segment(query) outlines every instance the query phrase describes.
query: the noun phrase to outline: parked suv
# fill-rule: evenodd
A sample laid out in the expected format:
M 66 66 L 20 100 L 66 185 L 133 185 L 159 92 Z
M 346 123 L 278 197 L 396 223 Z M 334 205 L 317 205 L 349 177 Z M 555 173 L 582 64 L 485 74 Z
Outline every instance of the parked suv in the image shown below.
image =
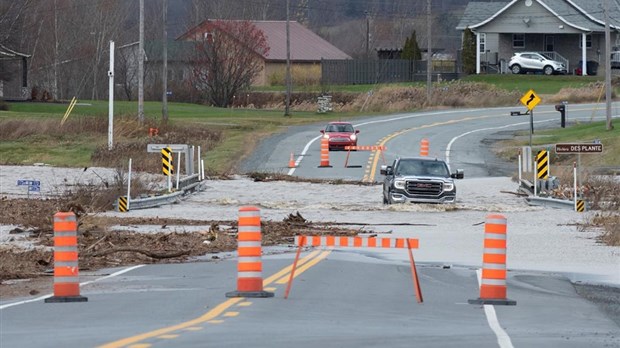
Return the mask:
M 383 203 L 386 204 L 412 202 L 410 203 L 454 203 L 456 200 L 456 187 L 453 179 L 462 179 L 464 176 L 463 170 L 459 170 L 455 173 L 451 173 L 447 164 L 442 160 L 424 157 L 414 157 L 412 158 L 400 158 L 395 160 L 391 166 L 381 165 L 381 174 L 385 175 L 383 186 Z
M 541 53 L 533 52 L 520 52 L 515 54 L 510 60 L 508 65 L 513 74 L 520 74 L 530 72 L 542 72 L 546 75 L 559 74 L 567 74 L 567 68 L 563 62 L 556 61 Z

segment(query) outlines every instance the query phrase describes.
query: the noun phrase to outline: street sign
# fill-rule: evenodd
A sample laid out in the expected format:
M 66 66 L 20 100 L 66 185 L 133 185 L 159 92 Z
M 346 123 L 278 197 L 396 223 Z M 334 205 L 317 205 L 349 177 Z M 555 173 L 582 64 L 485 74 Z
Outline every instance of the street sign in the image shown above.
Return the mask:
M 147 144 L 147 152 L 151 153 L 155 152 L 157 153 L 161 152 L 161 150 L 165 148 L 169 148 L 173 152 L 187 152 L 188 150 L 188 145 L 186 144 Z
M 40 186 L 40 181 L 36 180 L 28 180 L 20 179 L 18 180 L 17 181 L 17 186 Z
M 526 92 L 520 100 L 521 103 L 525 106 L 531 111 L 541 100 L 531 88 L 527 93 Z
M 40 192 L 41 187 L 39 186 L 28 186 L 28 191 L 31 192 Z
M 557 154 L 566 154 L 587 153 L 603 153 L 603 144 L 597 143 L 588 144 L 570 143 L 565 144 L 555 144 L 555 150 Z

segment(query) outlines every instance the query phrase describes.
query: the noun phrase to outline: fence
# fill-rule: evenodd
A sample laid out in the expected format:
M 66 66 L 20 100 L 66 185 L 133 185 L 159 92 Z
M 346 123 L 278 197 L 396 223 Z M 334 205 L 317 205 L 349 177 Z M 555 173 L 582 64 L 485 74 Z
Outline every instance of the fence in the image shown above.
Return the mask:
M 321 83 L 324 85 L 337 84 L 366 84 L 427 81 L 427 61 L 421 61 L 388 59 L 381 59 L 379 60 L 322 60 L 321 67 Z M 432 81 L 443 80 L 453 80 L 458 78 L 457 69 L 457 65 L 455 61 L 433 61 L 432 76 Z

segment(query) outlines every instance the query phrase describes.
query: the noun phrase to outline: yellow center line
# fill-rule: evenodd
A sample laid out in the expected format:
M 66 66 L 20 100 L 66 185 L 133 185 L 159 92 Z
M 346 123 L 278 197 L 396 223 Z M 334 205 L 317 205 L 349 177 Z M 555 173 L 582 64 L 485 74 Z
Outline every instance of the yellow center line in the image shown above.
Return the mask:
M 221 303 L 208 312 L 201 316 L 186 322 L 148 332 L 109 343 L 99 346 L 99 348 L 119 348 L 131 345 L 131 347 L 140 347 L 140 345 L 132 345 L 133 344 L 147 339 L 164 335 L 179 330 L 186 330 L 195 327 L 200 324 L 207 322 L 212 323 L 219 323 L 223 321 L 213 320 L 234 305 L 246 300 L 246 298 L 240 297 L 238 298 L 231 298 Z M 263 286 L 270 284 L 287 273 L 292 269 L 292 265 L 286 267 L 263 281 Z M 315 250 L 300 260 L 298 264 L 304 264 L 320 253 L 320 250 Z M 150 344 L 145 344 L 141 347 L 150 347 Z M 322 259 L 326 256 L 321 255 Z M 312 265 L 316 264 L 315 261 Z
M 224 313 L 223 316 L 226 317 L 235 317 L 239 315 L 239 312 L 236 312 L 231 311 Z
M 294 278 L 295 278 L 304 272 L 308 269 L 324 259 L 325 258 L 331 253 L 331 250 L 327 250 L 322 252 L 319 256 L 307 263 L 302 266 L 297 268 L 295 272 Z M 278 280 L 278 281 L 275 282 L 278 284 L 283 284 L 287 283 L 289 279 L 289 275 L 286 275 Z
M 406 129 L 398 131 L 387 136 L 377 145 L 381 146 L 385 146 L 386 143 L 396 137 L 409 132 L 422 129 L 430 128 L 442 125 L 445 125 L 463 122 L 473 120 L 489 118 L 494 117 L 498 115 L 488 115 L 490 116 L 468 117 L 462 119 L 439 122 L 434 123 Z M 379 160 L 379 156 L 374 156 L 372 159 L 371 171 L 368 177 L 368 181 L 373 182 L 376 174 L 376 168 Z

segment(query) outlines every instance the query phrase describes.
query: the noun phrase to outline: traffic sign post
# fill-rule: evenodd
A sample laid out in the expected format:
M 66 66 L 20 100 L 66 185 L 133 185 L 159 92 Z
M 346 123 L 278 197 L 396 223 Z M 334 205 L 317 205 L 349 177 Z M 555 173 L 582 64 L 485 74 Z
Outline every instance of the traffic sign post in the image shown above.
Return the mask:
M 529 142 L 530 148 L 532 145 L 532 135 L 534 131 L 533 122 L 533 110 L 538 104 L 541 100 L 531 88 L 527 93 L 526 92 L 520 100 L 522 104 L 528 108 L 530 117 L 530 133 Z
M 593 143 L 564 143 L 556 144 L 555 147 L 556 154 L 577 154 L 578 162 L 573 162 L 574 182 L 574 211 L 582 212 L 585 208 L 585 201 L 581 200 L 578 203 L 578 180 L 581 164 L 580 158 L 582 153 L 588 154 L 597 153 L 603 153 L 603 145 L 598 139 Z

